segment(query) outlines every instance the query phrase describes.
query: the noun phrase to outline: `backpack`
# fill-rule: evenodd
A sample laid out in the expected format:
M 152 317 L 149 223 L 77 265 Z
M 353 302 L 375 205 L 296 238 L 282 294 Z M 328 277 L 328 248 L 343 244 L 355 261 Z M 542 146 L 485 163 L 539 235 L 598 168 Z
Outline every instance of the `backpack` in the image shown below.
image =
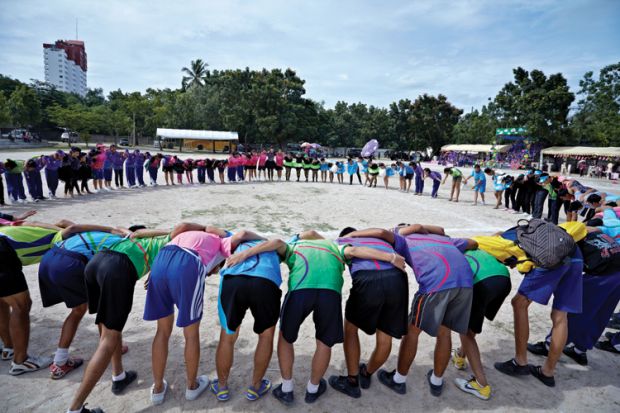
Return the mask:
M 528 220 L 520 220 L 516 229 L 517 241 L 517 245 L 527 253 L 532 262 L 538 266 L 543 268 L 552 269 L 560 266 L 566 257 L 572 254 L 576 246 L 572 237 L 562 228 L 541 219 L 534 219 Z

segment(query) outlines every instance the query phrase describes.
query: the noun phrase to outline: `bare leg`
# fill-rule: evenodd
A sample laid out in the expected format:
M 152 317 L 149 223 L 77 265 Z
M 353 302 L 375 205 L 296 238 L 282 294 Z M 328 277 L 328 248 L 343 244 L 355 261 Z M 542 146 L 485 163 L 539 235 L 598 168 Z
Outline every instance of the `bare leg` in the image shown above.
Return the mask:
M 111 360 L 113 355 L 117 350 L 120 353 L 122 338 L 122 333 L 115 330 L 110 330 L 102 325 L 102 332 L 97 350 L 95 352 L 85 371 L 83 379 L 71 405 L 70 410 L 78 410 L 83 406 L 84 402 L 107 368 Z M 114 374 L 120 374 L 122 371 Z
M 234 358 L 234 345 L 238 337 L 239 329 L 233 334 L 227 334 L 225 329 L 221 329 L 219 342 L 216 351 L 216 368 L 219 386 L 223 388 L 227 386 L 227 383 Z
M 359 373 L 360 352 L 360 345 L 358 332 L 358 328 L 347 320 L 345 320 L 344 327 L 344 345 L 343 343 L 346 364 L 347 366 L 348 375 L 355 376 Z
M 174 319 L 174 314 L 157 320 L 157 330 L 152 345 L 152 370 L 154 382 L 154 393 L 161 393 L 164 389 L 163 381 L 165 376 L 165 370 L 167 361 L 168 353 L 169 340 L 172 332 Z
M 528 308 L 531 302 L 524 296 L 518 293 L 517 293 L 511 301 L 513 308 L 514 321 L 515 339 L 515 359 L 518 364 L 522 366 L 527 365 L 527 342 L 529 338 L 529 329 Z
M 273 349 L 273 340 L 275 332 L 275 326 L 274 326 L 262 332 L 259 336 L 254 358 L 254 369 L 253 373 L 252 386 L 257 389 L 260 387 L 262 379 L 263 379 L 272 357 Z
M 187 388 L 193 390 L 198 387 L 196 380 L 200 358 L 200 348 L 199 333 L 200 321 L 183 328 L 185 339 L 185 360 L 186 368 Z
M 87 304 L 85 303 L 72 309 L 70 313 L 65 320 L 62 327 L 61 334 L 59 341 L 58 348 L 67 348 L 70 346 L 75 335 L 80 322 L 82 319 L 87 309 Z
M 469 329 L 467 335 L 460 335 L 462 345 L 462 349 L 459 349 L 459 355 L 461 356 L 465 355 L 469 361 L 471 369 L 475 378 L 480 385 L 484 386 L 488 385 L 482 364 L 479 349 L 475 338 L 476 334 Z
M 0 338 L 2 341 L 5 348 L 13 348 L 13 344 L 10 333 L 9 329 L 10 317 L 10 308 L 8 304 L 1 299 L 0 300 Z
M 28 290 L 20 293 L 3 298 L 3 301 L 11 308 L 9 324 L 9 328 L 10 336 L 13 342 L 14 356 L 13 360 L 17 364 L 23 363 L 27 358 L 30 326 L 29 312 L 32 304 Z
M 446 327 L 442 325 L 439 328 L 438 334 L 436 340 L 434 355 L 434 367 L 433 367 L 435 376 L 442 377 L 448 365 L 450 360 L 451 350 L 451 331 Z
M 316 342 L 316 349 L 313 357 L 311 374 L 310 381 L 312 384 L 317 385 L 319 384 L 320 380 L 324 375 L 329 365 L 330 360 L 331 356 L 331 348 L 324 344 L 324 343 L 317 339 Z
M 407 335 L 403 337 L 400 344 L 398 360 L 398 366 L 397 371 L 402 375 L 407 375 L 417 353 L 418 342 L 418 338 L 422 330 L 410 323 Z
M 283 379 L 288 380 L 292 380 L 292 372 L 294 361 L 294 347 L 292 343 L 288 343 L 280 333 L 278 341 L 278 346 L 277 350 L 278 356 L 278 360 L 281 373 Z
M 547 376 L 553 376 L 557 362 L 559 359 L 566 344 L 568 332 L 567 313 L 556 309 L 552 309 L 551 318 L 553 327 L 551 340 L 548 357 L 546 359 L 542 369 L 543 374 Z
M 392 344 L 392 337 L 385 333 L 377 329 L 376 334 L 376 346 L 372 353 L 367 366 L 367 373 L 372 374 L 380 368 L 387 360 L 391 352 Z

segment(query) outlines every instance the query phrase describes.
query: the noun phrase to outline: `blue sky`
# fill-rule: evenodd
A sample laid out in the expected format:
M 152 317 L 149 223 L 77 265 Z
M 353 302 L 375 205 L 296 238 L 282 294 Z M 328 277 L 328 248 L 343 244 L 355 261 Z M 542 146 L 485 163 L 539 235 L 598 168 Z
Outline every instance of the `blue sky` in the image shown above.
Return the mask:
M 75 38 L 75 18 L 79 17 L 79 37 L 87 43 L 89 87 L 102 87 L 106 93 L 119 88 L 125 91 L 144 90 L 148 87 L 180 87 L 181 68 L 197 57 L 206 60 L 212 69 L 292 67 L 306 82 L 307 96 L 331 106 L 339 100 L 385 106 L 401 98 L 413 99 L 422 93 L 445 94 L 452 103 L 467 110 L 480 107 L 512 78 L 512 69 L 520 65 L 528 70 L 536 68 L 548 73 L 562 72 L 576 92 L 579 80 L 587 70 L 596 72 L 606 65 L 620 61 L 620 0 L 569 0 L 373 1 L 160 1 L 140 1 L 0 0 L 0 73 L 25 81 L 32 78 L 43 79 L 43 60 L 42 43 Z

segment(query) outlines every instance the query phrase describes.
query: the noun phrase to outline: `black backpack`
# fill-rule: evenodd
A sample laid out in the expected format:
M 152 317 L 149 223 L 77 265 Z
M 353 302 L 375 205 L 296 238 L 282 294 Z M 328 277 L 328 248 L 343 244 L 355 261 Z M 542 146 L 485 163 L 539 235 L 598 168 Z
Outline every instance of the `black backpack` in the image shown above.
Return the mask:
M 549 269 L 556 268 L 563 264 L 564 259 L 573 253 L 576 245 L 572 237 L 562 228 L 541 219 L 535 219 L 528 220 L 520 220 L 516 229 L 517 241 L 517 245 L 524 250 L 536 266 Z

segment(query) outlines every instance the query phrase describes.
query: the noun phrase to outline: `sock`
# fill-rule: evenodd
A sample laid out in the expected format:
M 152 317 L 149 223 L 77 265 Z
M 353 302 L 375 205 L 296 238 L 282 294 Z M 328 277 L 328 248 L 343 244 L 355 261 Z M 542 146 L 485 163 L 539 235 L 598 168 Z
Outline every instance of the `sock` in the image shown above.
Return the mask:
M 66 364 L 68 360 L 69 356 L 69 349 L 67 348 L 57 348 L 57 349 L 54 356 L 54 364 L 58 366 L 62 366 Z
M 307 392 L 313 394 L 318 392 L 319 385 L 318 384 L 316 385 L 312 384 L 311 381 L 308 381 L 307 388 Z
M 117 376 L 113 375 L 112 376 L 112 380 L 113 382 L 120 381 L 124 380 L 126 378 L 126 374 L 124 370 L 122 373 Z
M 576 354 L 580 355 L 584 353 L 586 353 L 580 350 L 576 347 L 573 347 L 574 350 Z
M 288 393 L 288 392 L 292 392 L 294 388 L 292 379 L 288 380 L 287 380 L 283 378 L 282 381 L 282 391 Z
M 434 369 L 433 372 L 430 377 L 430 383 L 436 386 L 441 386 L 443 383 L 443 378 L 441 377 L 437 377 L 434 373 Z
M 82 410 L 83 406 L 78 410 L 67 410 L 67 413 L 80 413 Z
M 407 376 L 402 375 L 397 371 L 396 371 L 393 378 L 394 382 L 398 384 L 402 384 L 406 383 Z

